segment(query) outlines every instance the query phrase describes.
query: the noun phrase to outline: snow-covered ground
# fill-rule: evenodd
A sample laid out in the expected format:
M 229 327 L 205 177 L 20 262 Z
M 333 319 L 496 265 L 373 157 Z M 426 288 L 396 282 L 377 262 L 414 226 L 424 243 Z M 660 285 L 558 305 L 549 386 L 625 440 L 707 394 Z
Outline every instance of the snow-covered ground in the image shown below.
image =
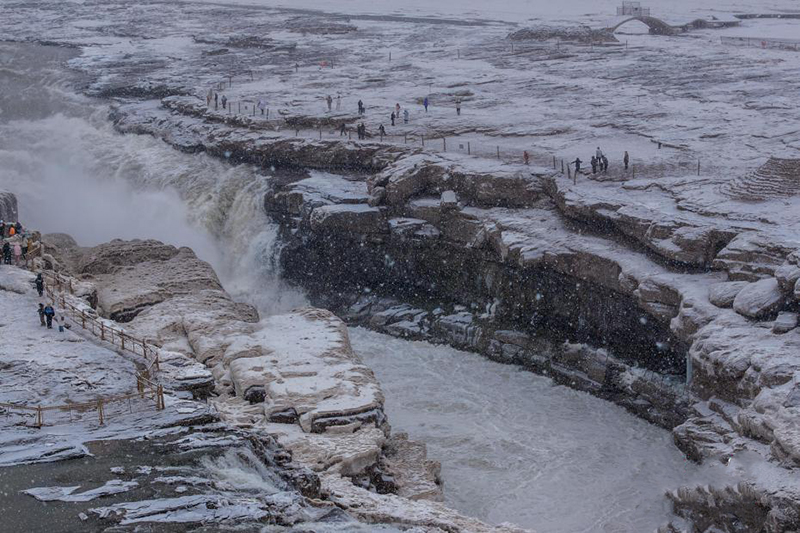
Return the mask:
M 449 0 L 434 3 L 420 0 L 223 0 L 200 0 L 209 2 L 248 6 L 271 7 L 317 10 L 348 15 L 374 15 L 410 18 L 415 17 L 446 17 L 458 20 L 497 20 L 513 23 L 522 23 L 532 20 L 564 20 L 591 23 L 603 17 L 607 18 L 621 3 L 617 0 L 572 0 L 560 2 L 550 2 L 546 0 L 504 0 L 500 2 L 486 2 L 482 0 Z M 655 14 L 679 16 L 721 13 L 779 13 L 794 12 L 797 8 L 796 3 L 789 0 L 770 0 L 759 2 L 752 0 L 715 0 L 709 1 L 676 0 L 668 2 L 652 3 L 643 2 L 644 6 L 651 5 Z
M 103 398 L 126 395 L 136 391 L 135 366 L 134 362 L 98 343 L 89 335 L 75 331 L 75 325 L 63 332 L 41 326 L 37 312 L 39 302 L 48 303 L 38 297 L 31 283 L 33 276 L 30 272 L 12 266 L 0 266 L 0 331 L 3 337 L 0 356 L 4 376 L 0 402 L 32 408 L 58 406 L 73 403 L 88 403 Z M 47 461 L 88 455 L 84 442 L 106 438 L 131 438 L 145 434 L 158 427 L 165 427 L 199 417 L 209 411 L 205 404 L 176 398 L 167 395 L 165 411 L 157 411 L 152 397 L 104 405 L 105 424 L 101 426 L 97 409 L 66 411 L 43 411 L 43 429 L 35 429 L 35 411 L 20 411 L 4 407 L 0 425 L 0 465 Z M 62 313 L 56 304 L 57 317 Z

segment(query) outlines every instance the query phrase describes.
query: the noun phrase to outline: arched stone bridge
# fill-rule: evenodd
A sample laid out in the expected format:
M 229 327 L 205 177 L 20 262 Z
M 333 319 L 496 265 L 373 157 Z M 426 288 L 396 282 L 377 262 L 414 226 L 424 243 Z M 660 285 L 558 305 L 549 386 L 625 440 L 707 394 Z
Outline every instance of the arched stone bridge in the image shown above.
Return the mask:
M 651 34 L 660 35 L 672 35 L 685 30 L 687 28 L 673 26 L 657 18 L 650 16 L 621 16 L 611 20 L 605 29 L 612 33 L 617 30 L 620 26 L 632 21 L 638 21 L 643 23 L 649 27 Z
M 614 18 L 608 21 L 603 29 L 612 33 L 617 30 L 620 26 L 632 21 L 638 21 L 643 23 L 649 27 L 651 34 L 660 35 L 673 35 L 694 29 L 707 28 L 721 28 L 737 26 L 741 24 L 741 20 L 730 16 L 726 17 L 717 15 L 693 20 L 683 23 L 668 23 L 661 19 L 647 15 L 622 15 Z

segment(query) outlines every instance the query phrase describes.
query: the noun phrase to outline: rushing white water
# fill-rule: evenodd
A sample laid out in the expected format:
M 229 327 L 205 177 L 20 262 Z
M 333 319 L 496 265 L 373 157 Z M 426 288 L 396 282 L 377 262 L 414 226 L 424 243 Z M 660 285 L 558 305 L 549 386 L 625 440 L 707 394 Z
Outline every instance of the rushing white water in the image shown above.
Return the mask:
M 674 518 L 664 493 L 696 480 L 728 479 L 723 465 L 698 466 L 686 460 L 672 444 L 670 433 L 632 416 L 619 407 L 585 393 L 554 385 L 550 379 L 444 346 L 401 340 L 359 328 L 350 328 L 351 345 L 376 374 L 386 395 L 386 410 L 394 431 L 407 431 L 412 439 L 427 443 L 430 458 L 441 462 L 446 502 L 464 513 L 495 523 L 506 521 L 547 533 L 611 532 L 639 533 L 652 531 Z
M 108 106 L 69 91 L 70 76 L 60 67 L 66 52 L 57 49 L 0 44 L 0 135 L 0 187 L 18 195 L 22 223 L 47 233 L 59 232 L 73 235 L 81 245 L 93 245 L 113 239 L 153 238 L 178 246 L 190 246 L 198 256 L 212 264 L 230 293 L 257 306 L 266 315 L 303 305 L 305 297 L 282 284 L 273 265 L 277 232 L 262 208 L 263 193 L 269 188 L 270 176 L 246 165 L 232 166 L 208 156 L 184 154 L 149 136 L 119 135 L 107 119 Z

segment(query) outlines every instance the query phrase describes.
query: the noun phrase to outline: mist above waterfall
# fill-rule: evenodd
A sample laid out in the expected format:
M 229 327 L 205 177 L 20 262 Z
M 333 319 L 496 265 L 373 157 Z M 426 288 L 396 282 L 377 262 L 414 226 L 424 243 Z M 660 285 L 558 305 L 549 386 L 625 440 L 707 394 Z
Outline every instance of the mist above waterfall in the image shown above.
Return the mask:
M 76 76 L 60 67 L 67 52 L 47 48 L 43 54 L 34 54 L 29 45 L 2 45 L 0 72 L 0 187 L 18 195 L 22 224 L 45 233 L 69 233 L 81 246 L 91 246 L 114 239 L 152 238 L 177 246 L 188 246 L 215 268 L 225 286 L 235 297 L 255 304 L 264 315 L 302 305 L 305 301 L 302 295 L 282 285 L 275 269 L 276 228 L 263 212 L 262 199 L 271 178 L 250 166 L 234 166 L 207 156 L 183 154 L 149 136 L 119 135 L 107 119 L 109 104 L 77 95 L 68 89 Z

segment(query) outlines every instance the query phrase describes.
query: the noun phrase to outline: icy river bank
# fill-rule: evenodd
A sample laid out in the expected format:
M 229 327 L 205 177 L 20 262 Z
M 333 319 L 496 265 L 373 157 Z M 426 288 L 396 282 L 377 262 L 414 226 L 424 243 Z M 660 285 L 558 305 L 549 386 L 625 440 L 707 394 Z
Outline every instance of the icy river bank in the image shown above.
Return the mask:
M 395 430 L 409 432 L 413 438 L 428 443 L 430 458 L 442 462 L 446 502 L 463 512 L 496 523 L 507 521 L 545 531 L 583 531 L 634 532 L 651 530 L 673 518 L 664 491 L 692 482 L 701 470 L 685 460 L 672 444 L 670 435 L 599 399 L 561 387 L 554 387 L 549 380 L 442 346 L 398 340 L 356 329 L 351 331 L 354 348 L 374 370 L 386 392 L 388 413 Z M 118 135 L 105 121 L 105 107 L 70 94 L 51 83 L 27 108 L 37 110 L 36 115 L 7 116 L 0 124 L 7 142 L 0 154 L 0 167 L 9 170 L 0 181 L 0 187 L 13 189 L 22 182 L 22 218 L 47 231 L 65 231 L 90 240 L 87 245 L 115 237 L 153 237 L 176 244 L 187 244 L 216 267 L 225 286 L 237 297 L 250 301 L 263 312 L 291 306 L 303 297 L 281 287 L 275 279 L 270 259 L 276 231 L 261 209 L 263 191 L 274 178 L 244 166 L 232 167 L 204 155 L 184 155 L 147 136 Z M 29 72 L 14 71 L 20 86 L 27 85 Z M 52 103 L 48 112 L 39 114 L 43 100 Z M 703 481 L 713 477 L 703 470 Z

